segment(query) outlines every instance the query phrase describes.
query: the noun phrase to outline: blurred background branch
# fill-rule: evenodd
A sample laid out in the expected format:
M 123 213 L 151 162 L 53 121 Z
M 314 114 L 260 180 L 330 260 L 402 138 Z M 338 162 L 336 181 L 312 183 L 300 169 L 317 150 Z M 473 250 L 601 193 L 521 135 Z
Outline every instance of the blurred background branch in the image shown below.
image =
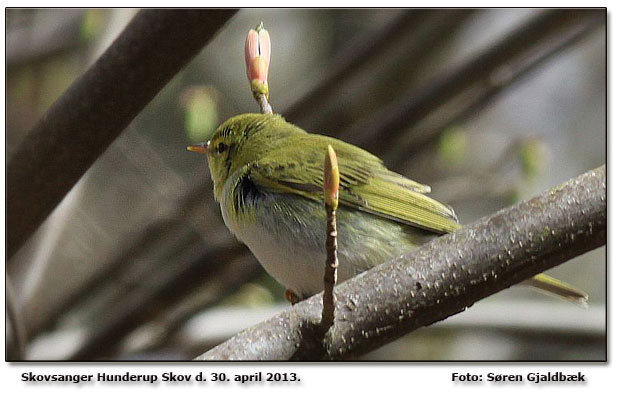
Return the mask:
M 8 343 L 7 354 L 7 359 L 12 360 L 24 360 L 27 337 L 23 319 L 20 308 L 17 304 L 17 301 L 11 280 L 7 275 L 5 280 L 6 286 L 6 315 L 8 319 L 9 327 L 7 330 L 7 335 L 13 342 Z
M 9 259 L 38 227 L 76 182 L 100 155 L 168 81 L 202 48 L 236 11 L 232 10 L 146 10 L 139 13 L 96 63 L 61 96 L 27 135 L 11 157 L 7 166 L 7 255 Z
M 29 16 L 25 10 L 15 10 L 11 20 L 12 24 L 7 32 L 6 41 L 6 65 L 9 70 L 28 64 L 41 62 L 64 52 L 73 51 L 87 43 L 79 33 L 82 27 L 83 10 L 75 9 L 67 9 L 65 13 L 53 19 L 47 19 L 41 14 L 35 15 L 36 21 L 28 23 Z
M 473 87 L 480 82 L 490 82 L 490 85 L 500 85 L 500 78 L 497 74 L 509 75 L 512 69 L 512 63 L 518 63 L 518 57 L 530 57 L 546 45 L 547 41 L 561 39 L 567 33 L 574 29 L 582 29 L 581 24 L 598 26 L 604 14 L 594 10 L 584 12 L 580 10 L 545 10 L 530 21 L 490 45 L 486 51 L 463 64 L 458 66 L 432 81 L 421 89 L 417 88 L 403 95 L 400 100 L 394 101 L 387 106 L 360 120 L 339 137 L 380 153 L 391 147 L 404 147 L 403 151 L 410 157 L 417 150 L 422 149 L 424 144 L 443 129 L 433 128 L 430 132 L 417 130 L 408 136 L 407 146 L 401 146 L 397 139 L 413 125 L 424 124 L 432 113 L 442 106 L 457 98 L 462 92 Z M 374 133 L 385 137 L 379 141 L 375 140 Z M 472 95 L 468 93 L 463 96 L 469 101 Z

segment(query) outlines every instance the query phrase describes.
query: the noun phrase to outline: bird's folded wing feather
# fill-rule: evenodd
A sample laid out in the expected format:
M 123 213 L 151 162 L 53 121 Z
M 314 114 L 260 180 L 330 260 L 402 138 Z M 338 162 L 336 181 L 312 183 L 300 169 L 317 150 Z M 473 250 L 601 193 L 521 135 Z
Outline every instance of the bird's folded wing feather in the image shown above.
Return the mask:
M 413 181 L 387 169 L 378 158 L 358 148 L 335 140 L 333 144 L 337 154 L 340 176 L 340 204 L 396 221 L 439 233 L 447 233 L 460 228 L 457 219 L 451 208 L 422 194 L 430 191 L 428 187 Z M 271 192 L 296 194 L 314 200 L 321 201 L 323 196 L 323 165 L 326 143 L 323 151 L 320 147 L 314 147 L 311 153 L 304 153 L 304 163 L 300 164 L 293 153 L 274 153 L 249 166 L 251 179 L 257 187 Z M 338 152 L 340 145 L 348 146 Z M 297 168 L 302 166 L 302 172 Z

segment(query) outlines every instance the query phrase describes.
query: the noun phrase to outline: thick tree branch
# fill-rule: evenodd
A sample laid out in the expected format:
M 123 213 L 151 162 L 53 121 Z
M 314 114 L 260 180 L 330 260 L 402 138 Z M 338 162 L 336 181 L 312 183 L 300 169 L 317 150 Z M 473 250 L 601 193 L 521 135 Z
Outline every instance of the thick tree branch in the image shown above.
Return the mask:
M 110 47 L 89 70 L 74 83 L 48 111 L 23 141 L 7 165 L 7 258 L 11 257 L 51 212 L 64 196 L 96 159 L 177 72 L 195 56 L 237 10 L 210 10 L 146 10 L 139 13 Z
M 324 348 L 315 338 L 321 311 L 321 296 L 317 295 L 296 305 L 289 310 L 241 333 L 197 358 L 201 360 L 285 360 L 298 358 L 314 360 L 321 359 L 343 359 L 375 349 L 411 331 L 444 319 L 463 310 L 479 300 L 606 243 L 606 166 L 604 165 L 518 205 L 503 210 L 469 225 L 454 233 L 436 239 L 412 252 L 366 272 L 336 287 L 338 296 L 335 325 L 331 328 Z

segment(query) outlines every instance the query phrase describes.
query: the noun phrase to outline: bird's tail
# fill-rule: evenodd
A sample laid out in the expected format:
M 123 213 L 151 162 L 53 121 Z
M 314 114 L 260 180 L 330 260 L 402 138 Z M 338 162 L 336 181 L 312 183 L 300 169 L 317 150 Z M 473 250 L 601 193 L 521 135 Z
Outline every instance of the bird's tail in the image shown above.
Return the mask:
M 588 295 L 585 293 L 562 281 L 544 274 L 539 274 L 522 282 L 521 284 L 535 287 L 538 291 L 570 301 L 586 308 L 587 306 Z

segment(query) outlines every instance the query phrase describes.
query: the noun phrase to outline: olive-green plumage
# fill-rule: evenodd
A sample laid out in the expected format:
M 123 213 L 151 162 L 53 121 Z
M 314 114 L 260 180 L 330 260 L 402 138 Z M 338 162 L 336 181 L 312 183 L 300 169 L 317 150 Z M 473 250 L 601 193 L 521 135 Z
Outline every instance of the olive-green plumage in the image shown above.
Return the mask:
M 436 235 L 454 231 L 460 227 L 452 209 L 428 197 L 429 187 L 411 180 L 386 168 L 380 159 L 364 150 L 336 139 L 307 132 L 287 122 L 279 115 L 245 114 L 230 118 L 218 128 L 206 147 L 216 200 L 220 202 L 223 218 L 229 229 L 250 248 L 268 272 L 298 296 L 307 297 L 322 290 L 322 280 L 326 217 L 323 204 L 323 164 L 328 145 L 332 146 L 337 155 L 341 180 L 338 213 L 340 267 L 337 281 L 342 281 L 398 255 L 409 251 Z M 552 283 L 552 292 L 570 290 L 568 294 L 583 297 L 579 292 L 549 277 L 530 280 L 538 287 Z

